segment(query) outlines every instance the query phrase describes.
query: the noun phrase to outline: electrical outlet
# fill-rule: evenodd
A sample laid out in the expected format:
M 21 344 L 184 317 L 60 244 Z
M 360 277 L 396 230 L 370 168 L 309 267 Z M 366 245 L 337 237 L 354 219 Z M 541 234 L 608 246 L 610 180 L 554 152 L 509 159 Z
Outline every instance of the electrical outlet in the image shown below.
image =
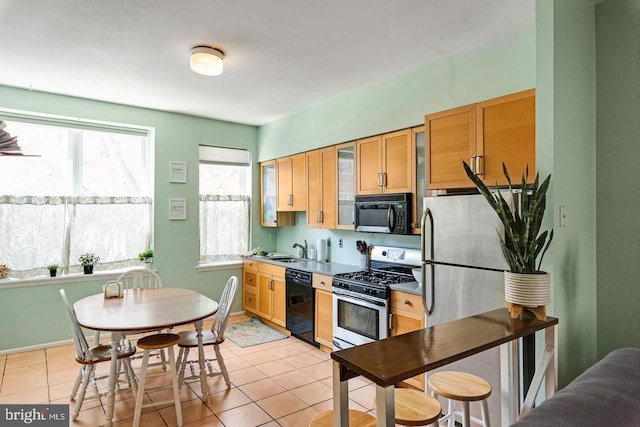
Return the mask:
M 343 248 L 343 239 L 341 238 L 339 238 L 339 242 L 338 242 L 339 244 L 339 248 Z
M 561 205 L 559 208 L 559 226 L 562 227 L 566 227 L 567 225 L 567 209 L 566 205 Z

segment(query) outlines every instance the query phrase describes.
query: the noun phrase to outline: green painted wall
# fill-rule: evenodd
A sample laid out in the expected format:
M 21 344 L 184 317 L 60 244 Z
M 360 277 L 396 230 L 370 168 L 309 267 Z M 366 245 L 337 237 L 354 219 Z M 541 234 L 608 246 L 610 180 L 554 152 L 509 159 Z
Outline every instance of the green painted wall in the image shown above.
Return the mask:
M 422 66 L 378 83 L 351 91 L 260 127 L 259 138 L 259 160 L 263 161 L 294 153 L 422 124 L 426 114 L 530 88 L 535 87 L 535 26 L 531 24 L 512 36 L 491 43 L 484 46 L 456 54 L 426 66 Z
M 426 114 L 486 99 L 535 87 L 535 25 L 531 24 L 510 37 L 470 50 L 462 52 L 431 64 L 414 69 L 376 84 L 357 89 L 278 120 L 261 127 L 259 133 L 259 160 L 266 160 L 325 146 L 422 124 Z M 354 245 L 357 239 L 365 239 L 368 243 L 420 248 L 419 236 L 391 236 L 369 233 L 356 233 L 347 231 L 307 229 L 305 225 L 306 215 L 302 213 L 296 216 L 296 227 L 281 227 L 277 229 L 277 251 L 293 254 L 292 244 L 306 239 L 310 243 L 321 237 L 330 239 L 329 261 L 358 265 L 359 257 Z M 337 242 L 343 238 L 343 248 L 339 248 Z
M 215 271 L 197 272 L 199 253 L 198 196 L 198 144 L 207 144 L 249 149 L 255 159 L 257 143 L 257 128 L 249 126 L 165 112 L 119 105 L 0 86 L 0 107 L 75 117 L 155 127 L 155 247 L 154 266 L 162 276 L 165 286 L 190 288 L 200 291 L 213 298 L 218 298 L 229 274 L 241 275 L 241 269 L 237 268 Z M 0 332 L 0 351 L 70 338 L 61 301 L 57 290 L 61 287 L 68 288 L 70 300 L 101 291 L 102 280 L 88 282 L 50 285 L 18 289 L 0 289 L 0 323 L 4 325 L 20 325 L 21 328 L 4 328 Z M 186 161 L 188 166 L 188 184 L 172 184 L 168 182 L 169 164 L 171 160 Z M 187 198 L 187 221 L 168 221 L 168 202 L 169 198 Z M 254 238 L 268 241 L 268 232 L 259 227 L 259 210 L 257 204 L 252 209 Z M 259 187 L 258 170 L 256 166 L 254 176 L 254 200 L 259 200 Z M 241 299 L 238 295 L 233 310 L 241 310 Z
M 598 243 L 597 278 L 598 358 L 602 357 L 613 349 L 624 346 L 640 347 L 640 282 L 640 200 L 637 196 L 640 183 L 638 168 L 640 156 L 640 3 L 636 0 L 610 0 L 597 5 L 596 9 L 597 139 L 597 239 Z
M 559 382 L 562 387 L 595 361 L 596 353 L 596 240 L 594 224 L 596 220 L 595 165 L 595 45 L 594 10 L 592 2 L 581 0 L 568 0 L 564 1 L 538 0 L 537 5 L 537 163 L 542 175 L 552 174 L 552 188 L 549 196 L 546 220 L 547 227 L 554 227 L 554 241 L 544 269 L 552 272 L 552 294 L 551 313 L 559 318 Z M 565 206 L 566 224 L 562 227 L 559 222 L 560 206 Z

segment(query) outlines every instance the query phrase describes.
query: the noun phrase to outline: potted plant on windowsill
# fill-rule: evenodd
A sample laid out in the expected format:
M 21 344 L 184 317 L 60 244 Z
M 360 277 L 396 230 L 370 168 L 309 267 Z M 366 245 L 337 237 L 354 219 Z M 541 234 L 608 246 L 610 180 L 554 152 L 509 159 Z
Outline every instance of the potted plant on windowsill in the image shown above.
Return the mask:
M 80 263 L 83 267 L 84 271 L 84 274 L 92 274 L 94 265 L 98 263 L 100 258 L 97 254 L 87 252 L 83 254 L 78 258 Z
M 138 256 L 139 261 L 144 262 L 145 264 L 145 268 L 150 268 L 151 264 L 153 261 L 154 251 L 151 249 L 148 250 L 140 253 Z
M 542 260 L 551 243 L 553 236 L 553 230 L 540 232 L 543 217 L 546 206 L 546 194 L 550 181 L 550 174 L 540 185 L 538 173 L 532 186 L 527 188 L 526 178 L 528 174 L 528 167 L 522 177 L 520 197 L 515 197 L 516 191 L 513 187 L 506 167 L 503 162 L 503 172 L 508 183 L 508 190 L 514 198 L 514 206 L 513 211 L 499 191 L 491 192 L 484 183 L 471 169 L 467 163 L 462 162 L 466 173 L 497 214 L 504 227 L 504 237 L 500 236 L 502 251 L 509 268 L 505 273 L 505 296 L 512 319 L 517 317 L 525 307 L 543 321 L 546 316 L 546 306 L 550 301 L 550 275 L 540 270 Z
M 54 263 L 47 265 L 47 267 L 48 271 L 49 269 L 50 277 L 56 277 L 57 275 L 57 270 L 59 267 L 59 265 L 55 263 Z

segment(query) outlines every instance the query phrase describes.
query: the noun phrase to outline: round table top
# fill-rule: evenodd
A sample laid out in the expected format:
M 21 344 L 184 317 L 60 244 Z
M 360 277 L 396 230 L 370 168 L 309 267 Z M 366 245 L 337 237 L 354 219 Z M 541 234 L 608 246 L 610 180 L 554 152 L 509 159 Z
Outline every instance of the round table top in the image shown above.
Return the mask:
M 191 323 L 213 315 L 218 310 L 218 303 L 196 291 L 178 288 L 158 288 L 154 289 L 125 289 L 123 298 L 113 298 L 105 299 L 102 293 L 83 298 L 75 303 L 74 307 L 79 324 L 88 329 L 104 331 L 143 331 L 166 328 Z

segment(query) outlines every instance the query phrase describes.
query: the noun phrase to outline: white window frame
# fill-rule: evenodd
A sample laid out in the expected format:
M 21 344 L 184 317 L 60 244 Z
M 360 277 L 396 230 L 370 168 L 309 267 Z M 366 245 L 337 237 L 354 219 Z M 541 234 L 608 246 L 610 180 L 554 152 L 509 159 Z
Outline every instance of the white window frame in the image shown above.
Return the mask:
M 252 183 L 251 152 L 246 149 L 241 149 L 204 145 L 199 145 L 199 164 L 208 164 L 238 166 L 246 167 L 245 172 L 242 177 L 245 194 L 240 196 L 247 198 L 247 250 L 251 243 L 251 221 Z M 199 267 L 210 267 L 234 265 L 241 263 L 240 254 L 230 254 L 230 258 L 213 261 L 203 259 L 201 245 L 199 245 Z M 202 211 L 202 204 L 210 195 L 202 194 L 199 190 L 199 210 L 200 216 Z M 202 218 L 199 218 L 199 237 L 202 238 L 202 229 L 203 223 Z
M 29 123 L 50 126 L 58 126 L 69 129 L 71 148 L 70 153 L 73 169 L 71 186 L 72 190 L 72 199 L 85 197 L 81 192 L 82 186 L 82 145 L 80 130 L 88 130 L 137 135 L 147 137 L 147 143 L 143 147 L 144 152 L 142 157 L 145 180 L 142 185 L 147 187 L 143 189 L 150 201 L 149 248 L 153 248 L 155 199 L 154 190 L 155 129 L 151 127 L 57 115 L 4 108 L 0 108 L 0 116 L 1 120 Z M 12 283 L 24 281 L 33 283 L 40 281 L 41 276 L 10 280 Z M 116 272 L 127 266 L 136 265 L 135 261 L 131 263 L 113 263 L 112 268 Z M 69 265 L 65 265 L 61 275 L 52 281 L 67 277 L 69 270 Z M 102 270 L 102 275 L 111 276 L 111 272 Z M 75 265 L 75 260 L 67 260 L 71 266 Z M 68 239 L 65 245 L 69 244 Z

